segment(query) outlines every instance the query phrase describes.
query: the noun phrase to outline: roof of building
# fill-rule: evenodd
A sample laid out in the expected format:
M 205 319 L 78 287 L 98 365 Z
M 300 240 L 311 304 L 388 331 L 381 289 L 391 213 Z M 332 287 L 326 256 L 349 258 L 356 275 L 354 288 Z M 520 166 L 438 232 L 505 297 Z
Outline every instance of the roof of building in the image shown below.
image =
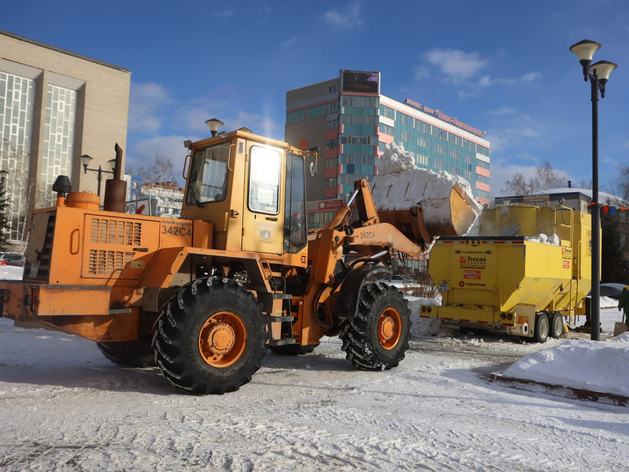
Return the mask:
M 526 196 L 545 195 L 550 195 L 563 196 L 569 194 L 581 194 L 591 200 L 592 198 L 592 189 L 584 188 L 563 187 L 565 188 L 560 188 L 550 189 L 529 194 Z M 599 197 L 600 203 L 605 203 L 610 204 L 628 206 L 629 202 L 615 195 L 599 191 Z M 507 199 L 522 198 L 522 195 L 516 195 L 512 196 L 506 196 L 496 197 L 496 199 L 502 200 Z
M 113 68 L 125 72 L 130 72 L 128 69 L 108 63 L 92 58 L 76 53 L 53 46 L 43 43 L 27 38 L 2 30 L 0 30 L 0 34 L 10 37 L 14 39 L 30 43 L 34 45 L 46 48 L 60 53 L 65 54 L 79 58 L 88 61 L 107 67 Z

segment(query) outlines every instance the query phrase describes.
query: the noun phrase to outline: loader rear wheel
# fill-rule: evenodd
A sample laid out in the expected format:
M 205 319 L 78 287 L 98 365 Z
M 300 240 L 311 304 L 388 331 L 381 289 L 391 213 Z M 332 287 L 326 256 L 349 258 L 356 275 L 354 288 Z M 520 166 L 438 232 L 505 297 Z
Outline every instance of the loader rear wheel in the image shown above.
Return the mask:
M 213 277 L 198 279 L 180 289 L 167 303 L 161 312 L 155 327 L 153 339 L 153 349 L 156 363 L 161 369 L 165 378 L 177 388 L 194 394 L 218 394 L 238 390 L 240 386 L 249 382 L 254 374 L 261 366 L 261 360 L 266 352 L 267 333 L 261 306 L 250 293 L 232 280 Z
M 345 322 L 340 336 L 343 341 L 343 349 L 346 353 L 346 358 L 359 368 L 365 370 L 383 370 L 396 367 L 405 356 L 409 341 L 411 324 L 408 303 L 396 288 L 384 284 L 368 283 L 361 290 L 357 313 L 350 319 Z
M 311 344 L 303 345 L 294 344 L 281 346 L 269 346 L 269 348 L 273 353 L 277 355 L 288 356 L 294 356 L 301 355 L 313 352 L 318 345 L 319 347 L 319 343 L 315 344 Z
M 98 342 L 97 346 L 106 358 L 117 365 L 124 367 L 141 368 L 154 366 L 155 364 L 152 348 L 148 342 L 133 341 L 127 342 Z
M 549 335 L 553 338 L 558 339 L 562 337 L 563 331 L 563 318 L 561 312 L 555 311 L 550 316 L 550 330 Z
M 550 325 L 548 315 L 545 313 L 541 313 L 536 316 L 535 324 L 534 339 L 537 343 L 545 343 L 548 338 L 550 330 Z

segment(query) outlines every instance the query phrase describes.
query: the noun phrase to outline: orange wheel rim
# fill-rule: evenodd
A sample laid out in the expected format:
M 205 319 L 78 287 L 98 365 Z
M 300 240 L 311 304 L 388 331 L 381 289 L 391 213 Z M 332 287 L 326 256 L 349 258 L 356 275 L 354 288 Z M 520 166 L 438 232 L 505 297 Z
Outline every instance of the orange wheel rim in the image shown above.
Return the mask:
M 238 316 L 231 312 L 219 312 L 208 318 L 202 327 L 199 334 L 199 351 L 205 362 L 213 367 L 224 368 L 230 366 L 240 359 L 245 349 L 247 337 L 247 332 L 243 320 Z
M 398 311 L 392 308 L 388 308 L 380 315 L 378 326 L 378 335 L 379 341 L 382 347 L 387 350 L 390 350 L 396 347 L 401 337 L 402 329 L 402 320 Z

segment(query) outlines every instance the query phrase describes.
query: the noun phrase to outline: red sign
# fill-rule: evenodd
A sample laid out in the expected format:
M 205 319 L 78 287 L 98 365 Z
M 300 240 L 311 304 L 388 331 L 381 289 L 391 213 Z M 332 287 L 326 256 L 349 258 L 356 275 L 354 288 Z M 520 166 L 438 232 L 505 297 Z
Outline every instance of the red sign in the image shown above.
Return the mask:
M 466 264 L 467 264 L 467 257 L 465 256 L 460 256 L 460 263 L 461 265 Z
M 481 271 L 479 270 L 464 270 L 463 273 L 463 278 L 466 279 L 472 279 L 477 280 L 481 279 Z
M 570 267 L 570 261 L 563 261 L 563 268 L 565 269 L 569 269 Z
M 322 210 L 335 210 L 341 207 L 342 204 L 344 203 L 343 200 L 337 199 L 339 200 L 328 200 L 320 201 L 319 204 L 319 209 Z
M 299 141 L 299 146 L 301 150 L 305 150 L 308 149 L 309 143 L 305 138 L 301 138 L 300 143 Z

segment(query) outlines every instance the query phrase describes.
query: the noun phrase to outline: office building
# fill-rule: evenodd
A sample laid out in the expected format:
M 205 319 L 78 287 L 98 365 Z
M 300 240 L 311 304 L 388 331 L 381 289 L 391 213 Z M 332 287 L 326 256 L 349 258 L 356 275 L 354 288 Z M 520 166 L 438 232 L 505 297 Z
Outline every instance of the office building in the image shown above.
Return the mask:
M 471 185 L 475 196 L 480 203 L 488 203 L 490 199 L 490 144 L 485 138 L 485 133 L 447 115 L 439 110 L 430 108 L 410 99 L 400 102 L 381 93 L 381 72 L 341 70 L 338 78 L 288 91 L 286 95 L 286 115 L 285 138 L 288 143 L 304 148 L 319 147 L 318 176 L 308 180 L 309 227 L 314 228 L 323 226 L 350 192 L 356 179 L 363 178 L 370 180 L 377 172 L 377 156 L 382 154 L 387 143 L 403 143 L 406 151 L 413 152 L 417 166 L 435 171 L 444 171 L 464 177 Z
M 86 190 L 96 193 L 99 187 L 98 176 L 102 181 L 101 200 L 104 195 L 104 180 L 111 177 L 108 161 L 115 158 L 114 146 L 117 142 L 123 149 L 126 145 L 130 82 L 130 72 L 126 69 L 9 33 L 0 30 L 0 171 L 8 171 L 5 186 L 9 202 L 8 215 L 10 240 L 18 246 L 27 238 L 28 216 L 32 209 L 54 205 L 52 185 L 59 174 L 70 176 L 74 190 Z M 87 172 L 83 170 L 79 157 L 86 154 L 93 158 Z

